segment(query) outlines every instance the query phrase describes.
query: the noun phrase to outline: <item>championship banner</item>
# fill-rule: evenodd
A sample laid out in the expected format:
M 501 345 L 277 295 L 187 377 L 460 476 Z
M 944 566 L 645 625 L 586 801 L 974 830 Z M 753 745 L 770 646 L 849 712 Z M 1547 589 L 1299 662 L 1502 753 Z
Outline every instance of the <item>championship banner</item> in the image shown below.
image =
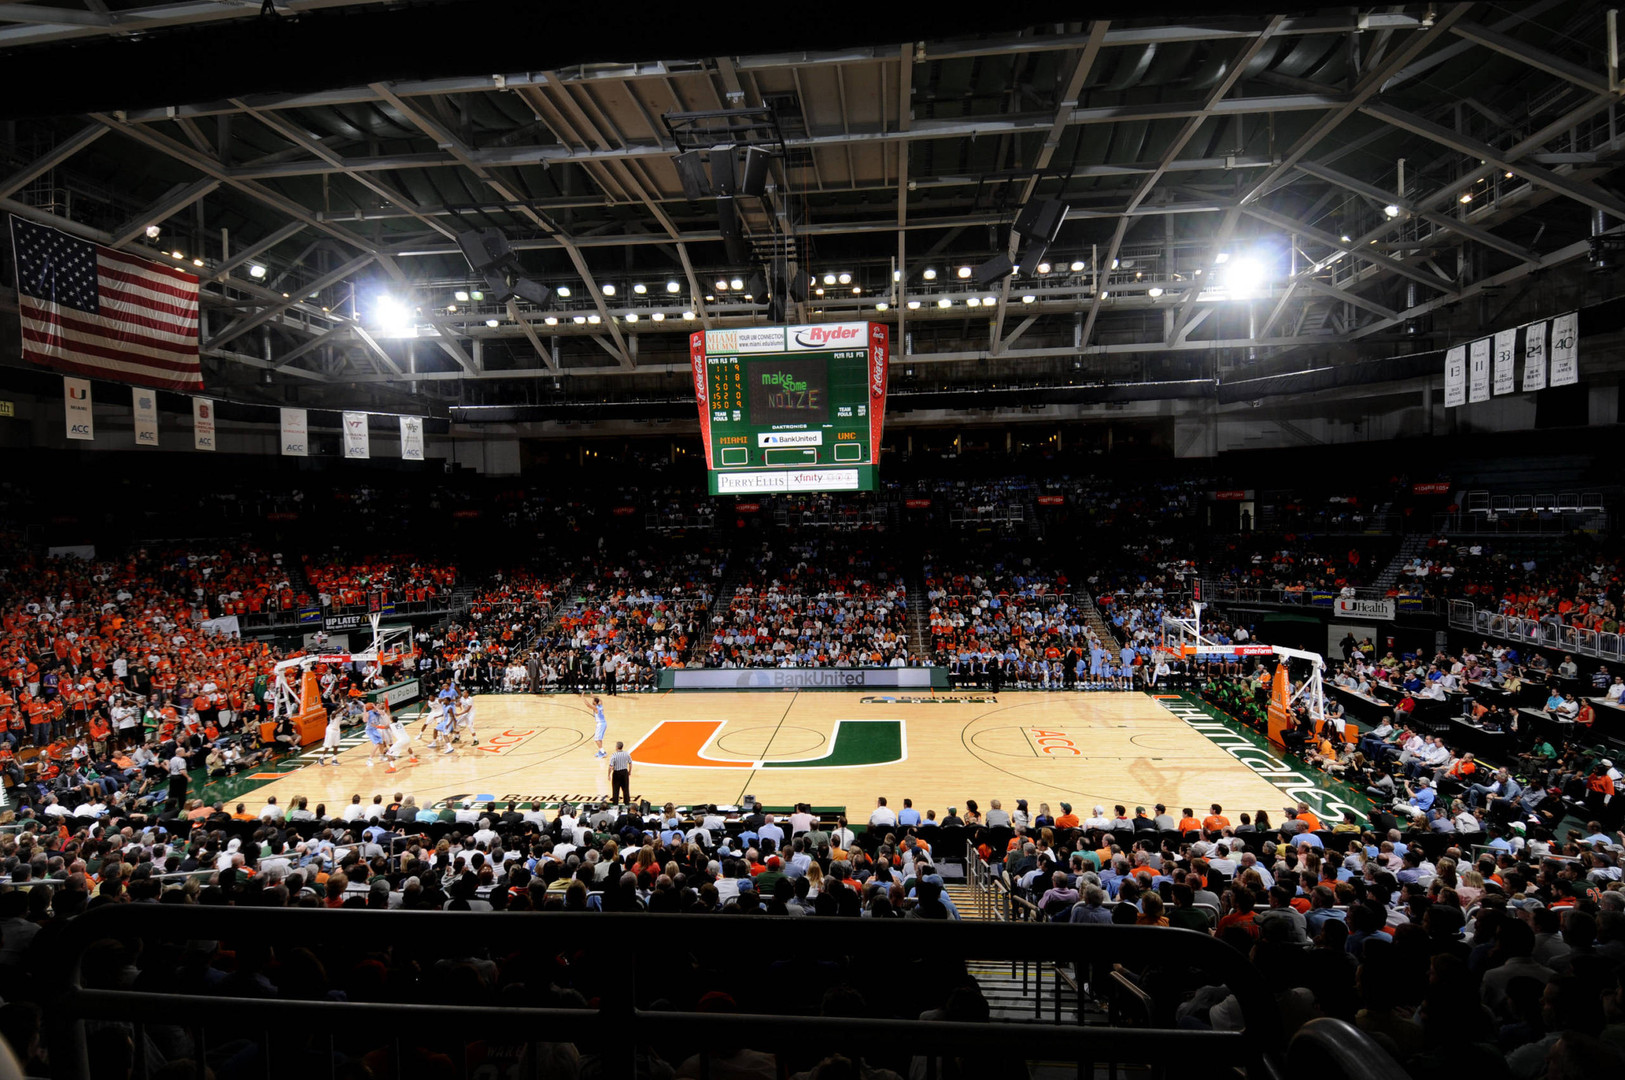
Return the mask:
M 1546 336 L 1547 324 L 1544 320 L 1527 325 L 1525 332 L 1524 370 L 1522 388 L 1523 392 L 1539 391 L 1546 387 Z
M 1492 350 L 1492 361 L 1493 367 L 1492 390 L 1495 396 L 1510 394 L 1516 392 L 1516 329 L 1498 331 L 1494 336 Z
M 1445 359 L 1444 380 L 1444 405 L 1448 408 L 1460 406 L 1466 402 L 1466 346 L 1455 346 L 1447 351 Z
M 63 376 L 64 390 L 66 437 L 71 440 L 94 441 L 94 428 L 90 382 L 86 379 Z
M 1471 342 L 1469 349 L 1469 387 L 1468 400 L 1474 403 L 1490 400 L 1490 363 L 1491 341 L 1488 337 Z
M 192 402 L 194 437 L 194 449 L 201 451 L 214 451 L 216 446 L 215 402 L 210 399 L 193 397 Z
M 307 413 L 305 409 L 284 408 L 280 410 L 281 420 L 281 456 L 309 456 L 308 428 Z
M 370 446 L 367 414 L 362 412 L 347 412 L 342 413 L 344 457 L 348 459 L 370 459 Z
M 132 391 L 134 430 L 136 446 L 158 446 L 158 418 L 154 391 L 141 387 L 134 387 Z
M 422 423 L 422 418 L 413 416 L 401 416 L 400 421 L 401 455 L 403 460 L 416 461 L 424 461 L 424 449 Z
M 1577 312 L 1572 312 L 1557 317 L 1552 324 L 1552 338 L 1550 348 L 1550 369 L 1549 386 L 1573 385 L 1578 381 L 1577 360 L 1577 333 L 1578 327 Z

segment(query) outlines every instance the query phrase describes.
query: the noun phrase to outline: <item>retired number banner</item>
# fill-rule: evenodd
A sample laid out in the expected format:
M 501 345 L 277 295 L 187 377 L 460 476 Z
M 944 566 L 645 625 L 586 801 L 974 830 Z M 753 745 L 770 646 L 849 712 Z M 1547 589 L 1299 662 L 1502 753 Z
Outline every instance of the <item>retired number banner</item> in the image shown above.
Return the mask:
M 1514 393 L 1516 389 L 1516 329 L 1498 331 L 1494 336 L 1492 349 L 1493 357 L 1493 392 L 1496 396 Z
M 1546 338 L 1547 324 L 1544 320 L 1527 325 L 1525 330 L 1524 370 L 1522 388 L 1524 392 L 1540 391 L 1546 387 Z
M 1466 346 L 1455 346 L 1448 350 L 1445 358 L 1444 381 L 1444 403 L 1447 408 L 1460 406 L 1466 402 Z
M 1490 399 L 1490 363 L 1491 341 L 1488 337 L 1471 342 L 1469 349 L 1469 389 L 1468 398 L 1470 402 L 1481 402 Z
M 1548 385 L 1554 387 L 1578 383 L 1577 358 L 1578 354 L 1577 337 L 1577 312 L 1571 312 L 1557 317 L 1552 323 L 1552 336 L 1550 346 L 1550 372 Z

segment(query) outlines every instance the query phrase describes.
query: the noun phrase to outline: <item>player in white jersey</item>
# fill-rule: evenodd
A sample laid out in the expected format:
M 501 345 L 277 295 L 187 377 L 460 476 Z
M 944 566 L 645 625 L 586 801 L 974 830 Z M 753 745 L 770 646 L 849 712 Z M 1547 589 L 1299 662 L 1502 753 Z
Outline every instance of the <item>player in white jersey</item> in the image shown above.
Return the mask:
M 385 773 L 393 773 L 398 771 L 400 759 L 404 757 L 410 764 L 417 765 L 419 760 L 412 748 L 412 740 L 410 734 L 399 720 L 391 718 L 385 735 L 389 742 L 386 757 L 388 764 Z
M 343 710 L 333 709 L 328 711 L 328 718 L 322 745 L 316 755 L 324 767 L 335 763 L 340 750 L 340 741 L 342 736 Z
M 595 718 L 594 740 L 597 747 L 596 758 L 605 758 L 604 741 L 607 730 L 607 722 L 600 698 L 595 696 L 592 700 Z
M 471 690 L 463 688 L 457 703 L 455 730 L 459 739 L 465 734 L 471 739 L 472 745 L 477 747 L 479 743 L 475 726 L 475 706 Z

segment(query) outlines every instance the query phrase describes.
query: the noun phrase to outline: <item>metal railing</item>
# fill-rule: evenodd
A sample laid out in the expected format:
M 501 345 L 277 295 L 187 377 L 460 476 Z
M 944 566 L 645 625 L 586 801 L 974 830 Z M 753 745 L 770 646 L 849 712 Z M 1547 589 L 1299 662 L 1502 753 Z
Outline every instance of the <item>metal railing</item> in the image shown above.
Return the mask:
M 1279 607 L 1334 609 L 1336 599 L 1345 593 L 1340 589 L 1307 588 L 1300 590 L 1261 588 L 1210 581 L 1203 579 L 1203 601 L 1260 604 Z M 1398 614 L 1436 614 L 1441 609 L 1438 598 L 1402 593 L 1390 596 L 1387 590 L 1370 587 L 1355 587 L 1352 598 L 1363 600 L 1393 600 Z
M 1449 622 L 1452 627 L 1503 640 L 1516 642 L 1526 647 L 1547 648 L 1606 661 L 1625 662 L 1625 644 L 1620 633 L 1599 631 L 1566 624 L 1557 616 L 1535 619 L 1501 614 L 1478 608 L 1468 600 L 1454 600 L 1449 602 Z
M 55 992 L 47 1010 L 53 1076 L 63 1080 L 93 1080 L 86 1038 L 88 1020 L 129 1024 L 137 1047 L 145 1046 L 150 1026 L 191 1037 L 200 1076 L 210 1051 L 233 1039 L 236 1059 L 257 1058 L 266 1071 L 286 1054 L 310 1061 L 288 1042 L 295 1037 L 336 1075 L 342 1061 L 336 1047 L 383 1050 L 397 1065 L 425 1044 L 438 1047 L 448 1032 L 510 1037 L 514 1044 L 567 1041 L 598 1050 L 601 1076 L 636 1076 L 640 1053 L 652 1045 L 697 1044 L 707 1076 L 715 1046 L 753 1042 L 767 1047 L 824 1044 L 832 1022 L 821 1016 L 677 1011 L 656 1006 L 668 991 L 649 941 L 674 942 L 701 955 L 733 957 L 742 986 L 768 975 L 770 965 L 785 957 L 843 958 L 901 955 L 921 958 L 1010 957 L 1068 962 L 1077 970 L 1114 961 L 1168 967 L 1230 988 L 1244 1016 L 1245 1031 L 1185 1030 L 1174 1025 L 1094 1029 L 1082 1040 L 1075 1025 L 1007 1022 L 972 1023 L 866 1018 L 839 1021 L 839 1050 L 849 1054 L 894 1051 L 900 1045 L 923 1046 L 928 1077 L 938 1075 L 935 1054 L 994 1051 L 1075 1063 L 1080 1079 L 1102 1064 L 1180 1065 L 1200 1060 L 1206 1070 L 1240 1069 L 1258 1078 L 1280 1075 L 1269 1055 L 1280 1042 L 1281 1022 L 1265 982 L 1240 953 L 1211 937 L 1185 930 L 1136 926 L 974 923 L 926 920 L 817 919 L 770 916 L 772 949 L 743 949 L 737 920 L 685 915 L 612 913 L 510 913 L 252 908 L 182 905 L 108 905 L 69 921 L 53 948 Z M 414 942 L 443 957 L 483 956 L 493 952 L 548 957 L 569 950 L 572 970 L 598 987 L 596 1008 L 521 1007 L 432 1001 L 433 987 L 424 987 L 412 1003 L 238 998 L 219 988 L 207 995 L 153 992 L 86 984 L 83 960 L 92 944 L 107 939 L 145 941 L 152 956 L 166 944 L 212 939 L 232 943 Z

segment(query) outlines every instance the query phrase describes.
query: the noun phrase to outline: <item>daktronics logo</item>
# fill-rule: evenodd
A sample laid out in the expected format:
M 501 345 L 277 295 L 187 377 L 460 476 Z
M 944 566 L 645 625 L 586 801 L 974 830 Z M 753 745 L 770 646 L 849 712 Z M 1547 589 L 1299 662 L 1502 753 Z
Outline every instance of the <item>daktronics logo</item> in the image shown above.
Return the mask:
M 797 345 L 807 348 L 814 348 L 856 341 L 861 335 L 861 328 L 844 324 L 832 326 L 810 326 L 801 328 L 796 331 L 793 340 Z

